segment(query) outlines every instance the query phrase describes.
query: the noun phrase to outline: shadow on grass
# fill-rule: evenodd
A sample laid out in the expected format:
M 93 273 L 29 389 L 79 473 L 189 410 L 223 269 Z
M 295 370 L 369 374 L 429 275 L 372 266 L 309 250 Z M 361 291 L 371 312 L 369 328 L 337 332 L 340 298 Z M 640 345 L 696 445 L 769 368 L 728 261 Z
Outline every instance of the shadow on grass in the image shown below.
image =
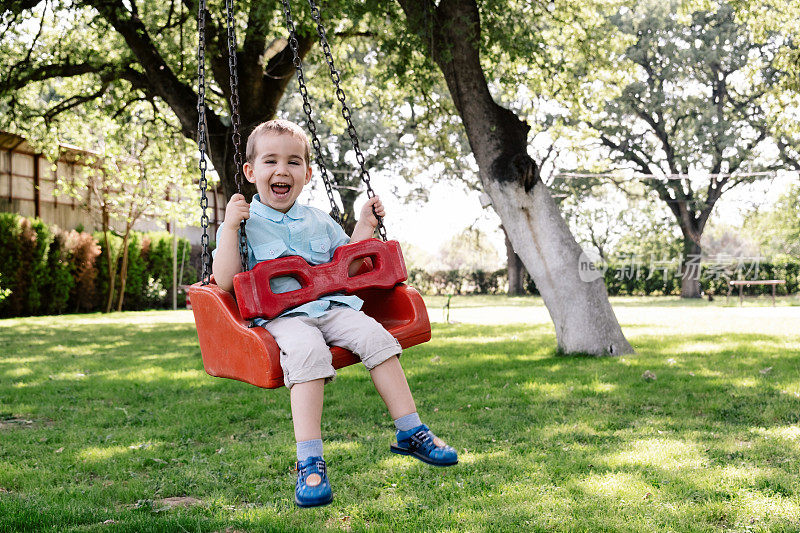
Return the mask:
M 558 357 L 550 327 L 435 325 L 433 341 L 407 351 L 402 359 L 423 420 L 460 450 L 461 465 L 440 471 L 387 453 L 392 424 L 363 366 L 346 367 L 326 390 L 323 432 L 338 503 L 315 514 L 325 525 L 346 515 L 355 529 L 377 524 L 386 529 L 433 528 L 513 530 L 523 524 L 530 529 L 655 529 L 671 524 L 680 529 L 730 527 L 754 518 L 790 516 L 797 510 L 797 483 L 793 476 L 800 461 L 800 447 L 791 427 L 798 423 L 800 347 L 798 340 L 750 334 L 633 337 L 638 355 L 602 358 Z M 297 514 L 291 504 L 293 441 L 287 390 L 263 390 L 230 380 L 209 378 L 203 371 L 194 328 L 190 323 L 74 325 L 26 323 L 0 330 L 0 344 L 8 347 L 0 357 L 0 413 L 49 423 L 1 430 L 6 445 L 0 451 L 0 508 L 13 509 L 19 525 L 38 505 L 48 517 L 38 522 L 42 527 L 94 524 L 111 515 L 131 528 L 144 523 L 166 531 L 176 523 L 218 528 L 238 520 L 247 528 L 281 524 L 288 529 L 303 529 L 310 515 Z M 141 499 L 190 494 L 208 502 L 204 508 L 158 514 L 128 507 Z M 650 383 L 641 378 L 646 369 L 658 376 Z M 760 507 L 741 495 L 746 494 L 767 502 Z M 69 500 L 87 507 L 78 513 Z

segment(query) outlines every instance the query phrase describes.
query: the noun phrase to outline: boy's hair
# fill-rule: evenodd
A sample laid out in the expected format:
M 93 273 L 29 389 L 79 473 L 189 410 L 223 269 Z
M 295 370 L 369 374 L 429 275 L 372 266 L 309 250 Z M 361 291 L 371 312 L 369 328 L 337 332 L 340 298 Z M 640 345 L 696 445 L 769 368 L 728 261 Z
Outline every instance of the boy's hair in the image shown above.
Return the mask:
M 273 119 L 260 124 L 253 129 L 248 138 L 246 146 L 246 160 L 252 165 L 256 156 L 255 151 L 256 140 L 262 135 L 269 134 L 286 135 L 290 135 L 301 141 L 304 146 L 304 159 L 307 165 L 310 165 L 310 145 L 307 137 L 303 129 L 295 123 L 284 119 Z

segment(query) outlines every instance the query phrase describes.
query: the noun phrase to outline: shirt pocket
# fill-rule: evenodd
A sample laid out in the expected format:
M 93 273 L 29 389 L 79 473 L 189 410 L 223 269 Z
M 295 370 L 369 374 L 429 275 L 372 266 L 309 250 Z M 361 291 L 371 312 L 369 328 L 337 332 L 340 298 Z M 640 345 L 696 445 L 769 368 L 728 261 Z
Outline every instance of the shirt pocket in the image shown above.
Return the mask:
M 323 236 L 321 237 L 316 237 L 311 239 L 309 243 L 310 247 L 310 254 L 312 262 L 315 264 L 325 263 L 331 261 L 331 256 L 330 252 L 331 246 L 331 239 L 327 236 Z
M 281 256 L 287 249 L 286 244 L 281 240 L 276 240 L 265 244 L 258 245 L 253 247 L 253 251 L 256 261 L 259 262 L 274 259 Z

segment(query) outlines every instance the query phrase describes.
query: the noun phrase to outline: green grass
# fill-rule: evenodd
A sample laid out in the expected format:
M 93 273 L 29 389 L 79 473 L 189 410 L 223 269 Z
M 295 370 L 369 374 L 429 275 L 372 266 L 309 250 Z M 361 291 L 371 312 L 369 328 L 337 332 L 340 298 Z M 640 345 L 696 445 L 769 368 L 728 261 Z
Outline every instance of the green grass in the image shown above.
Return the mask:
M 433 341 L 407 351 L 402 360 L 424 421 L 460 451 L 460 465 L 440 470 L 388 452 L 393 426 L 363 367 L 344 368 L 326 391 L 323 431 L 335 500 L 329 507 L 301 511 L 292 504 L 294 450 L 287 390 L 263 390 L 229 380 L 210 378 L 203 372 L 190 313 L 153 312 L 0 320 L 0 531 L 311 531 L 348 529 L 364 531 L 800 531 L 800 328 L 795 313 L 781 322 L 772 314 L 748 319 L 750 328 L 728 325 L 719 309 L 679 308 L 665 317 L 662 307 L 636 306 L 637 323 L 622 324 L 638 355 L 604 359 L 557 357 L 551 324 L 434 324 Z M 673 323 L 677 314 L 689 314 L 691 323 L 716 317 L 712 334 Z M 165 497 L 195 497 L 197 505 L 170 508 Z M 496 297 L 489 302 L 496 306 L 517 305 Z M 645 369 L 656 374 L 655 382 L 641 379 Z

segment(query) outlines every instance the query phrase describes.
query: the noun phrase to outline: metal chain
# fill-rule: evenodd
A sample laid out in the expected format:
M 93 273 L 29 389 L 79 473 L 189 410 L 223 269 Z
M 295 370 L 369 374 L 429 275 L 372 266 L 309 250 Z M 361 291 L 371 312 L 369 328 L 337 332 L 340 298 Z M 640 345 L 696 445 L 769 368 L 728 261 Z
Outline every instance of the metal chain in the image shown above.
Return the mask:
M 201 225 L 203 231 L 201 239 L 202 252 L 201 257 L 202 271 L 201 280 L 203 285 L 208 285 L 210 281 L 210 261 L 208 228 L 209 224 L 209 218 L 207 214 L 208 200 L 206 192 L 208 184 L 206 176 L 207 165 L 206 158 L 207 143 L 206 138 L 205 115 L 205 15 L 206 8 L 205 0 L 199 0 L 198 23 L 199 36 L 198 47 L 198 144 L 200 155 L 199 165 L 200 173 L 200 188 L 201 194 L 200 205 L 202 210 Z
M 356 157 L 361 169 L 361 179 L 366 185 L 368 198 L 373 198 L 375 194 L 371 186 L 370 177 L 369 173 L 366 167 L 365 160 L 360 148 L 358 136 L 351 119 L 351 113 L 349 108 L 346 103 L 346 96 L 340 85 L 340 76 L 338 71 L 335 67 L 333 58 L 327 38 L 325 29 L 322 23 L 319 9 L 314 0 L 308 0 L 311 11 L 312 18 L 316 24 L 320 40 L 327 63 L 329 67 L 330 77 L 336 88 L 336 95 L 341 105 L 341 113 L 347 124 L 347 129 Z M 376 216 L 378 223 L 378 230 L 383 241 L 387 240 L 386 230 L 381 217 Z M 289 0 L 283 0 L 286 5 Z
M 293 63 L 295 67 L 300 91 L 303 99 L 303 109 L 306 115 L 308 127 L 312 137 L 312 143 L 316 156 L 316 163 L 320 170 L 325 188 L 331 207 L 331 215 L 337 223 L 342 224 L 342 217 L 334 197 L 332 184 L 326 166 L 320 142 L 317 135 L 316 125 L 312 117 L 312 109 L 309 101 L 302 63 L 299 53 L 299 45 L 297 39 L 296 29 L 291 12 L 289 0 L 282 0 L 287 29 L 289 34 L 288 41 L 293 53 Z
M 233 131 L 232 140 L 234 148 L 235 181 L 238 193 L 241 194 L 243 181 L 242 172 L 243 160 L 240 148 L 241 143 L 238 86 L 237 47 L 233 9 L 233 0 L 225 0 L 227 19 L 227 38 L 231 96 L 230 95 L 231 119 Z M 242 219 L 239 230 L 239 249 L 242 271 L 248 270 L 247 258 L 248 252 L 246 229 L 246 221 Z

